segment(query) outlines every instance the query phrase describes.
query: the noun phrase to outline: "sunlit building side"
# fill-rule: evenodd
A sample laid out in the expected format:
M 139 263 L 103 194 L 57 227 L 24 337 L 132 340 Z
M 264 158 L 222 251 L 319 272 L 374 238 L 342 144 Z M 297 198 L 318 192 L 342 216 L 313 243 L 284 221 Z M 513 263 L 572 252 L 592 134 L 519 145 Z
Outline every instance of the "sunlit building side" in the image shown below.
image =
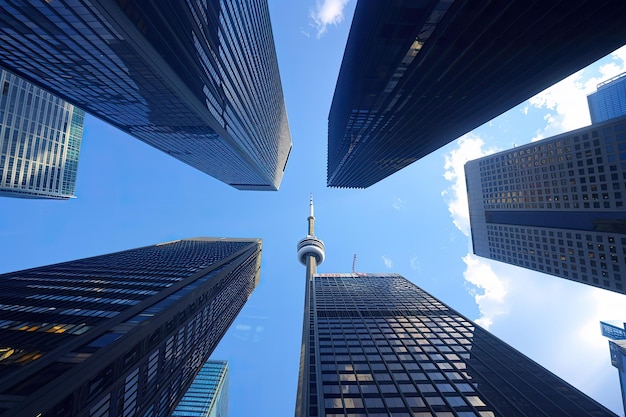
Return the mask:
M 85 113 L 78 108 L 5 70 L 0 69 L 0 196 L 28 198 L 67 199 L 74 197 Z
M 626 115 L 626 72 L 598 84 L 597 91 L 587 96 L 588 105 L 592 123 L 602 122 L 614 118 Z
M 480 256 L 620 293 L 626 294 L 626 124 L 626 117 L 621 117 L 520 146 L 468 162 L 465 166 L 473 251 Z
M 225 361 L 208 360 L 204 365 L 185 394 L 172 414 L 172 417 L 227 417 L 229 408 L 229 378 L 228 363 Z

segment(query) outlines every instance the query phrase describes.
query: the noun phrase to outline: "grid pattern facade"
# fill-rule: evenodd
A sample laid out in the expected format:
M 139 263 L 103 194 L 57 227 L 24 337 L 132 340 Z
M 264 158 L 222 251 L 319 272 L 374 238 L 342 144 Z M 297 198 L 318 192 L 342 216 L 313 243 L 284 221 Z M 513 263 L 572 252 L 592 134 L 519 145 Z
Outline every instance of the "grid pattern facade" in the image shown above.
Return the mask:
M 106 255 L 0 275 L 0 414 L 8 416 L 30 416 L 42 413 L 48 416 L 125 416 L 165 416 L 171 413 L 258 283 L 261 245 L 260 240 L 198 238 L 167 243 Z
M 12 71 L 41 86 L 154 147 L 228 184 L 241 189 L 278 190 L 291 147 L 291 140 L 266 0 L 246 0 L 238 2 L 179 0 L 157 5 L 136 0 L 111 1 L 62 0 L 51 2 L 7 0 L 0 2 L 0 38 L 3 44 L 0 54 L 0 62 Z
M 465 167 L 474 253 L 478 255 L 622 293 L 626 293 L 626 212 L 624 205 L 626 194 L 626 118 L 622 117 L 468 162 Z
M 606 337 L 615 340 L 626 340 L 626 323 L 620 322 L 600 322 L 601 328 L 601 334 Z
M 407 1 L 358 1 L 329 114 L 327 184 L 334 187 L 365 188 L 381 180 L 486 122 L 626 43 L 626 5 L 621 0 L 580 1 L 573 7 L 571 1 L 490 1 L 411 0 Z
M 626 72 L 619 75 L 598 85 L 596 92 L 587 96 L 588 104 L 592 123 L 596 123 L 612 119 L 618 117 L 626 115 Z
M 228 365 L 226 361 L 217 361 L 209 360 L 204 365 L 185 394 L 172 414 L 173 417 L 228 417 L 229 388 L 229 382 Z
M 453 417 L 614 415 L 591 399 L 397 274 L 319 274 L 310 281 L 307 293 L 312 324 L 304 333 L 304 349 L 309 361 L 308 369 L 300 369 L 304 376 L 298 390 L 308 395 L 308 407 L 302 410 L 301 416 L 348 416 Z
M 85 113 L 81 110 L 5 70 L 0 69 L 0 195 L 13 197 L 63 199 L 74 197 L 77 170 Z

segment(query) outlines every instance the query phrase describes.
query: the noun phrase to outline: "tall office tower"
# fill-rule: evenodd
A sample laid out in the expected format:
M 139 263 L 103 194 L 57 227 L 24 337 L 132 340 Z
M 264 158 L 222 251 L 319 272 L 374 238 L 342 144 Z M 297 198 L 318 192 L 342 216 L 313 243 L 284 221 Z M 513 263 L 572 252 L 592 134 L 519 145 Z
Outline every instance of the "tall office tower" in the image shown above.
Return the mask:
M 279 187 L 291 147 L 291 140 L 266 0 L 210 1 L 192 1 L 176 0 L 164 2 L 89 0 L 57 0 L 43 3 L 38 0 L 1 0 L 0 5 L 0 63 L 17 74 L 154 147 L 238 189 L 255 190 L 275 190 Z
M 172 417 L 228 417 L 228 412 L 229 390 L 228 363 L 225 361 L 219 361 L 209 360 L 204 365 L 185 394 L 172 414 Z
M 455 1 L 441 0 L 358 1 L 329 115 L 327 183 L 334 187 L 364 188 L 370 186 L 493 118 L 626 43 L 626 2 L 621 0 L 577 1 L 575 5 L 566 0 L 543 2 L 480 0 Z
M 31 198 L 68 199 L 74 196 L 77 170 L 85 113 L 81 110 L 63 100 L 0 68 L 0 196 Z
M 592 123 L 597 123 L 621 116 L 626 115 L 626 72 L 603 82 L 597 85 L 597 91 L 587 96 L 588 104 Z
M 0 275 L 0 416 L 88 416 L 92 417 L 169 416 L 258 283 L 260 270 L 261 240 L 255 239 L 195 238 L 164 243 L 131 250 Z
M 626 196 L 626 116 L 572 131 L 468 162 L 465 167 L 473 248 L 475 254 L 481 256 L 621 293 L 626 295 L 626 211 L 624 207 Z
M 601 322 L 601 331 L 602 335 L 609 338 L 609 346 L 612 365 L 618 369 L 623 406 L 626 413 L 626 323 L 621 323 Z
M 525 416 L 606 416 L 614 414 L 494 336 L 397 274 L 315 274 L 307 267 L 303 338 L 295 417 L 381 416 L 466 417 Z M 298 244 L 299 259 L 311 264 L 319 259 L 318 245 L 312 244 L 310 252 Z

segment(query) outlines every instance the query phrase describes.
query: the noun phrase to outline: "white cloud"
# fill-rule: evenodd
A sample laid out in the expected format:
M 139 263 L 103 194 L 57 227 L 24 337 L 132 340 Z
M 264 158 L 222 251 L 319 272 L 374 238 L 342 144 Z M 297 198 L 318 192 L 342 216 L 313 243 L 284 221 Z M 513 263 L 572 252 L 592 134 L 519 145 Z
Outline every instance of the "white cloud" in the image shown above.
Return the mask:
M 344 17 L 343 11 L 349 0 L 317 0 L 314 8 L 310 11 L 309 16 L 311 20 L 311 25 L 317 32 L 317 37 L 320 38 L 327 30 L 327 25 L 337 25 L 343 21 Z
M 521 110 L 521 111 L 524 115 L 528 115 L 529 107 L 527 104 L 526 106 L 524 106 Z
M 460 138 L 457 143 L 459 147 L 452 150 L 449 154 L 445 155 L 444 178 L 453 184 L 442 193 L 447 204 L 455 226 L 467 236 L 470 234 L 469 213 L 465 180 L 464 166 L 466 162 L 493 153 L 497 149 L 489 148 L 484 148 L 484 141 L 479 137 L 470 133 Z
M 468 253 L 463 259 L 467 267 L 464 273 L 465 280 L 474 286 L 469 289 L 469 293 L 473 295 L 478 306 L 481 316 L 475 322 L 488 330 L 491 325 L 497 316 L 506 315 L 508 311 L 505 301 L 505 297 L 507 294 L 508 281 L 496 275 L 488 261 L 480 258 Z
M 392 204 L 392 206 L 395 210 L 400 211 L 406 206 L 406 201 L 403 200 L 399 198 L 397 198 Z
M 452 183 L 448 189 L 444 190 L 443 195 L 454 223 L 459 230 L 469 237 L 470 233 L 469 210 L 468 205 L 464 166 L 466 162 L 495 152 L 494 148 L 486 148 L 483 139 L 473 134 L 468 134 L 457 140 L 458 147 L 445 156 L 444 178 Z M 463 259 L 466 265 L 464 276 L 465 280 L 469 283 L 468 290 L 475 299 L 481 315 L 475 322 L 488 329 L 496 317 L 507 314 L 505 299 L 507 292 L 507 283 L 495 274 L 489 262 L 468 253 Z
M 530 105 L 538 109 L 544 109 L 549 111 L 544 117 L 547 126 L 538 131 L 533 141 L 582 127 L 590 124 L 590 119 L 586 96 L 595 91 L 598 83 L 626 71 L 626 45 L 611 54 L 612 61 L 599 67 L 599 75 L 595 77 L 587 77 L 584 70 L 579 71 L 568 77 L 529 99 Z
M 393 263 L 392 260 L 384 255 L 383 254 L 382 259 L 386 267 L 390 269 L 391 268 L 393 267 Z
M 412 270 L 417 271 L 421 271 L 421 265 L 417 256 L 410 259 L 410 266 Z

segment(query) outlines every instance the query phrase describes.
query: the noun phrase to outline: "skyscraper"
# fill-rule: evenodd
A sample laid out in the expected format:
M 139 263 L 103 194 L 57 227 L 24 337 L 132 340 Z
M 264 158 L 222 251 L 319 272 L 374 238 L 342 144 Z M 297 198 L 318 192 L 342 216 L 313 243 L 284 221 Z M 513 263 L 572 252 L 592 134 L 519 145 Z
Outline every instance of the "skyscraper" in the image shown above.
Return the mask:
M 168 416 L 171 412 L 259 282 L 261 241 L 256 239 L 195 238 L 168 242 L 131 250 L 0 275 L 0 415 L 5 416 Z
M 329 115 L 327 184 L 334 187 L 365 188 L 379 181 L 493 118 L 626 43 L 626 3 L 620 0 L 578 1 L 574 4 L 566 0 L 543 2 L 480 0 L 458 1 L 428 0 L 390 1 L 358 1 Z
M 311 231 L 298 246 L 298 257 L 307 264 L 306 290 L 302 348 L 295 417 L 333 416 L 445 416 L 449 417 L 542 416 L 608 416 L 614 414 L 579 391 L 404 278 L 397 274 L 315 274 L 310 266 L 322 260 Z
M 172 414 L 172 417 L 228 417 L 229 388 L 228 365 L 227 361 L 218 361 L 210 360 L 205 363 L 182 399 Z
M 618 370 L 623 406 L 626 413 L 626 323 L 622 322 L 619 326 L 617 323 L 601 322 L 601 329 L 602 335 L 609 338 L 609 346 L 612 365 Z
M 177 0 L 168 2 L 59 0 L 49 2 L 13 0 L 2 0 L 0 4 L 0 63 L 13 72 L 162 151 L 236 188 L 258 190 L 277 190 L 292 146 L 266 0 L 220 1 L 189 1 Z
M 624 205 L 626 194 L 626 116 L 572 131 L 468 162 L 465 166 L 473 249 L 477 255 L 617 292 L 626 294 L 626 212 Z
M 0 70 L 0 196 L 31 198 L 68 199 L 74 196 L 78 163 L 85 112 L 5 70 Z
M 588 104 L 592 123 L 596 123 L 612 119 L 618 117 L 626 115 L 626 73 L 623 73 L 597 85 L 597 91 L 587 96 Z

